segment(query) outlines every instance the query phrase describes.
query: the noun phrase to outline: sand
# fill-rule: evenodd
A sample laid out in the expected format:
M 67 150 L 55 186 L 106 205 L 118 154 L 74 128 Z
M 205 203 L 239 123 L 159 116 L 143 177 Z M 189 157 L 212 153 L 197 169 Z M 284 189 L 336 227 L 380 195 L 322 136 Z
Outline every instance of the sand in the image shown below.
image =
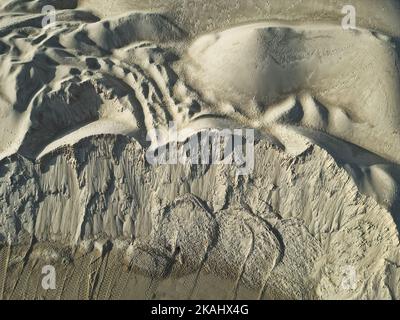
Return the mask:
M 343 1 L 218 1 L 32 0 L 0 0 L 0 298 L 6 299 L 165 299 L 398 299 L 400 295 L 400 253 L 399 248 L 400 206 L 400 73 L 399 65 L 400 7 L 399 1 L 352 1 L 357 11 L 357 28 L 345 31 L 341 26 Z M 161 146 L 152 131 L 167 132 L 171 122 L 194 135 L 207 129 L 253 128 L 256 132 L 254 172 L 238 177 L 235 166 L 219 164 L 182 164 L 151 166 L 146 160 L 146 151 Z M 41 267 L 50 264 L 57 268 L 57 289 L 49 292 L 41 288 Z M 42 9 L 45 4 L 56 7 L 54 24 L 42 27 Z M 349 270 L 356 274 L 349 281 Z

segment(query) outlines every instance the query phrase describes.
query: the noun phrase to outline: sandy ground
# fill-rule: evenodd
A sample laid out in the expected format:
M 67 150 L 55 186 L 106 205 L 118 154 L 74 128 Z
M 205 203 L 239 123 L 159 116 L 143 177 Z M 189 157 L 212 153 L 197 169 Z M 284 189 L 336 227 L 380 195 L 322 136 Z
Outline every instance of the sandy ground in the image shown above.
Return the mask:
M 351 1 L 356 9 L 357 28 L 345 31 L 341 25 L 345 1 L 219 1 L 31 0 L 0 0 L 0 269 L 0 293 L 2 298 L 91 299 L 121 298 L 310 299 L 398 299 L 400 294 L 400 257 L 398 232 L 400 225 L 400 71 L 399 67 L 400 5 L 399 1 Z M 147 149 L 160 147 L 157 140 L 145 139 L 155 128 L 165 133 L 171 121 L 195 133 L 208 128 L 253 128 L 257 132 L 254 173 L 238 178 L 232 165 L 193 165 L 151 166 L 144 160 Z M 53 263 L 59 271 L 58 286 L 55 292 L 45 292 L 40 288 L 41 266 Z M 43 26 L 43 5 L 55 6 L 55 23 Z M 348 269 L 356 271 L 351 288 L 343 284 Z

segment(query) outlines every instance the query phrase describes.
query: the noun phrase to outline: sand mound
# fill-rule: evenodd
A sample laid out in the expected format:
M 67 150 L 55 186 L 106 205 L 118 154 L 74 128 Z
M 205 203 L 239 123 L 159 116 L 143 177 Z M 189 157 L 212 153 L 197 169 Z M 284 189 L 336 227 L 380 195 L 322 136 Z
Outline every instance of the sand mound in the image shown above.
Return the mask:
M 306 127 L 321 130 L 394 161 L 400 163 L 399 155 L 394 151 L 400 149 L 400 136 L 398 130 L 400 123 L 400 81 L 396 53 L 390 43 L 376 38 L 371 32 L 364 30 L 345 32 L 339 27 L 317 26 L 313 28 L 286 27 L 262 24 L 256 24 L 236 28 L 216 34 L 207 35 L 195 41 L 188 51 L 189 66 L 187 72 L 192 84 L 202 92 L 212 104 L 231 103 L 238 112 L 251 120 L 261 117 L 260 125 L 269 125 L 274 121 L 296 123 Z M 299 97 L 288 101 L 288 97 L 294 94 Z
M 95 24 L 88 25 L 85 29 L 89 38 L 96 43 L 96 45 L 106 50 L 110 50 L 126 46 L 135 42 L 144 41 L 150 41 L 158 43 L 168 41 L 177 40 L 181 40 L 184 34 L 181 30 L 172 24 L 162 16 L 158 14 L 138 13 L 134 13 L 127 16 L 106 20 L 104 20 Z

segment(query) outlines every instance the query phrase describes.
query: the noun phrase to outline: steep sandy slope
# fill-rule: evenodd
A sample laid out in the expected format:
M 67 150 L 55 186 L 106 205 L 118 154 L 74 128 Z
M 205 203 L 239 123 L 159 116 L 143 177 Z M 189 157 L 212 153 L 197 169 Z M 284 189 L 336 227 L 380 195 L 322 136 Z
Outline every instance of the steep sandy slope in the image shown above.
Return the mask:
M 50 262 L 64 266 L 64 272 L 78 272 L 78 264 L 99 262 L 93 266 L 101 278 L 107 272 L 110 255 L 121 254 L 124 258 L 111 263 L 110 268 L 122 268 L 124 264 L 132 272 L 126 275 L 134 283 L 137 276 L 142 290 L 138 292 L 128 286 L 122 296 L 140 295 L 144 297 L 149 290 L 155 297 L 276 298 L 398 298 L 398 281 L 399 247 L 397 230 L 389 212 L 379 207 L 375 201 L 360 194 L 346 171 L 338 167 L 332 157 L 318 147 L 310 147 L 297 157 L 289 156 L 264 141 L 256 143 L 255 173 L 241 178 L 236 176 L 235 168 L 222 165 L 202 166 L 166 165 L 154 167 L 145 165 L 143 150 L 137 143 L 124 137 L 103 136 L 84 140 L 73 147 L 58 151 L 43 158 L 35 165 L 20 157 L 13 157 L 2 161 L 1 182 L 1 236 L 21 245 L 10 254 L 11 261 L 25 260 L 24 268 L 17 271 L 7 268 L 5 297 L 22 297 L 6 288 L 18 285 L 28 286 L 39 275 L 32 270 Z M 342 286 L 344 268 L 350 266 L 357 271 L 356 290 L 349 290 Z M 70 244 L 72 249 L 57 251 L 56 243 Z M 84 298 L 88 292 L 74 292 L 74 297 Z M 79 289 L 72 282 L 66 291 Z M 97 291 L 103 283 L 91 283 Z M 7 256 L 7 246 L 3 246 L 3 254 Z

